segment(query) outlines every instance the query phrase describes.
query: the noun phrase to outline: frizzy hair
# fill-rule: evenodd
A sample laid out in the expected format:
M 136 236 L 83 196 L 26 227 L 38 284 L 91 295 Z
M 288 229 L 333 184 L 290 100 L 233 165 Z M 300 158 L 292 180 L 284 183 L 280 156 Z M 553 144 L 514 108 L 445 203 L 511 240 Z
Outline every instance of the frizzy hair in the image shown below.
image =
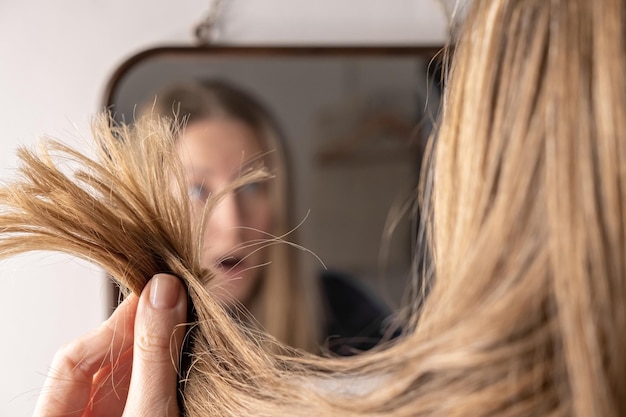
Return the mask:
M 187 207 L 181 181 L 171 188 L 171 176 L 178 172 L 176 160 L 168 151 L 168 130 L 158 123 L 141 123 L 120 133 L 140 139 L 117 143 L 106 123 L 96 128 L 95 136 L 104 152 L 102 162 L 88 160 L 69 149 L 61 149 L 64 157 L 77 159 L 86 170 L 71 177 L 63 176 L 45 152 L 34 154 L 22 150 L 23 179 L 1 190 L 0 251 L 1 256 L 46 247 L 89 258 L 109 270 L 121 284 L 138 293 L 151 275 L 164 270 L 176 274 L 186 283 L 199 319 L 192 329 L 192 363 L 184 390 L 184 409 L 188 417 L 223 416 L 465 416 L 539 416 L 614 417 L 626 415 L 626 147 L 625 23 L 625 4 L 619 0 L 473 0 L 454 50 L 442 120 L 428 169 L 433 189 L 425 196 L 435 281 L 419 315 L 411 319 L 403 336 L 389 345 L 350 358 L 321 358 L 286 350 L 278 354 L 259 341 L 267 336 L 248 334 L 234 323 L 212 298 L 210 272 L 201 269 L 197 261 L 198 243 L 188 229 L 187 218 L 173 218 L 172 212 L 183 215 Z M 163 196 L 164 187 L 172 190 L 172 196 Z M 129 153 L 124 147 L 140 143 Z

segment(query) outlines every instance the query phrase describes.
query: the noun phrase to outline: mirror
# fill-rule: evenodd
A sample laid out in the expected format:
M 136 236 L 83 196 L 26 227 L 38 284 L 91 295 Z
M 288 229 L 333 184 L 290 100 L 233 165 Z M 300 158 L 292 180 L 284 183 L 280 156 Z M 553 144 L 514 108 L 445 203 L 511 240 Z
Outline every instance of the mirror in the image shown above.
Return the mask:
M 249 47 L 166 47 L 144 51 L 122 64 L 108 84 L 104 102 L 118 121 L 132 121 L 138 105 L 154 99 L 157 90 L 185 81 L 217 79 L 227 81 L 253 94 L 271 110 L 285 134 L 293 187 L 294 228 L 300 223 L 293 241 L 315 253 L 327 268 L 350 274 L 394 306 L 398 305 L 409 274 L 413 246 L 411 214 L 401 216 L 405 202 L 417 183 L 422 152 L 437 112 L 439 100 L 438 78 L 432 59 L 440 49 L 411 47 L 277 48 Z M 324 267 L 316 257 L 306 252 L 299 251 L 301 273 L 313 276 Z

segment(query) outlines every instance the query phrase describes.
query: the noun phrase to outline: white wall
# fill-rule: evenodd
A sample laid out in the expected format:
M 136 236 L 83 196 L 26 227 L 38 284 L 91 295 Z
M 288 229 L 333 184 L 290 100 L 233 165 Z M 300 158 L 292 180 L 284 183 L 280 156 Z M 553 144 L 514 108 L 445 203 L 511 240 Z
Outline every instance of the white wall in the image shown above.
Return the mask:
M 115 68 L 126 58 L 144 48 L 164 44 L 191 42 L 191 26 L 206 14 L 207 0 L 150 1 L 146 0 L 1 0 L 0 5 L 0 179 L 7 179 L 16 165 L 15 148 L 21 144 L 30 145 L 44 132 L 82 147 L 78 140 L 80 136 L 86 137 L 89 116 L 98 110 L 105 82 Z M 0 335 L 0 416 L 25 416 L 31 413 L 53 354 L 60 345 L 98 325 L 108 313 L 106 305 L 107 288 L 101 271 L 97 268 L 64 256 L 39 253 L 19 257 L 0 263 Z M 442 44 L 446 32 L 443 14 L 435 0 L 233 0 L 226 3 L 220 28 L 221 42 L 239 44 Z

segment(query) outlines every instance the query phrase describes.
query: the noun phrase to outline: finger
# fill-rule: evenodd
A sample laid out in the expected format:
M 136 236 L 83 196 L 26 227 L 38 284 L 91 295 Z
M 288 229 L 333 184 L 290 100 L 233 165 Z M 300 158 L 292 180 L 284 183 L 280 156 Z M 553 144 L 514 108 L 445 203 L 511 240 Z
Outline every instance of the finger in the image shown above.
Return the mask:
M 187 302 L 186 293 L 180 280 L 173 276 L 159 273 L 148 284 L 140 297 L 135 324 L 135 340 L 133 348 L 133 367 L 127 404 L 124 413 L 125 417 L 142 415 L 174 417 L 178 415 L 177 394 L 177 367 L 185 329 Z
M 59 416 L 81 416 L 84 410 L 88 407 L 94 374 L 104 366 L 116 361 L 122 353 L 132 347 L 133 339 L 133 326 L 138 300 L 136 296 L 129 296 L 104 323 L 93 331 L 69 344 L 57 352 L 53 360 L 50 373 L 46 380 L 36 406 L 34 416 L 38 417 Z
M 117 361 L 99 370 L 94 377 L 90 397 L 89 407 L 86 411 L 84 417 L 94 417 L 121 416 L 123 412 L 127 398 L 130 382 L 132 365 L 133 350 L 131 346 L 127 351 L 123 352 Z

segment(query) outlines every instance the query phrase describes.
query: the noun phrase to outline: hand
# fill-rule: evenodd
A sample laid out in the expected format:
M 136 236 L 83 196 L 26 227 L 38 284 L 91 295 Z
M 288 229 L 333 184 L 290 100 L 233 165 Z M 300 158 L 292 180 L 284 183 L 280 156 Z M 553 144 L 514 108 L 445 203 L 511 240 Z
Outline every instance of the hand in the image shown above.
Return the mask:
M 52 370 L 46 381 L 34 413 L 35 417 L 69 416 L 74 417 L 113 417 L 160 416 L 175 417 L 179 415 L 177 400 L 177 368 L 185 330 L 186 310 L 186 294 L 180 281 L 171 275 L 158 274 L 151 279 L 139 298 L 131 294 L 99 328 L 71 343 L 57 353 L 53 361 Z

